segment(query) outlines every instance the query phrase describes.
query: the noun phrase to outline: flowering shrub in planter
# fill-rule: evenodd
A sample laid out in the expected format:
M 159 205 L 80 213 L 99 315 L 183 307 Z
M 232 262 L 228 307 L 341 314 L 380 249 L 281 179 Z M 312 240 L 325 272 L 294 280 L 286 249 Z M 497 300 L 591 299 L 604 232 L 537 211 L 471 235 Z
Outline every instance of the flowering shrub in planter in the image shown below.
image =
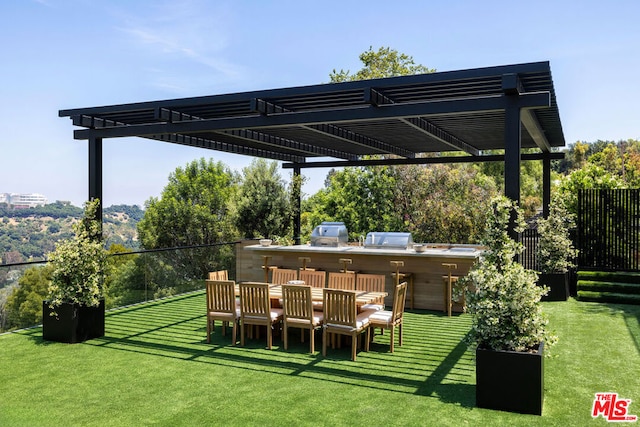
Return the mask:
M 537 263 L 540 270 L 538 285 L 550 288 L 548 295 L 542 299 L 553 301 L 564 301 L 569 297 L 568 282 L 568 270 L 575 266 L 573 260 L 577 257 L 577 252 L 570 238 L 569 230 L 575 226 L 574 215 L 569 212 L 563 199 L 556 195 L 550 205 L 550 212 L 548 218 L 541 218 L 537 220 L 539 238 L 536 250 Z
M 577 251 L 574 247 L 568 231 L 575 226 L 575 222 L 574 215 L 569 212 L 563 199 L 557 196 L 552 199 L 548 218 L 539 218 L 537 221 L 539 239 L 536 250 L 536 256 L 539 269 L 543 273 L 565 273 L 571 268 L 575 266 L 573 261 L 577 255 Z
M 58 319 L 59 315 L 58 310 L 63 304 L 72 304 L 79 307 L 99 307 L 104 305 L 104 278 L 106 263 L 106 252 L 102 244 L 100 221 L 96 219 L 99 203 L 97 199 L 85 203 L 85 211 L 82 219 L 73 225 L 75 236 L 68 240 L 58 243 L 55 250 L 49 254 L 48 258 L 53 268 L 52 277 L 49 287 L 48 298 L 45 304 L 49 307 L 48 316 Z M 43 329 L 50 323 L 43 319 Z M 43 335 L 47 336 L 46 330 Z
M 485 402 L 511 402 L 509 395 L 526 396 L 526 390 L 538 390 L 533 394 L 542 396 L 544 380 L 541 374 L 533 384 L 522 381 L 515 384 L 498 374 L 486 374 L 487 368 L 483 363 L 488 360 L 487 351 L 496 353 L 496 357 L 503 357 L 507 353 L 512 353 L 517 357 L 518 353 L 540 353 L 541 344 L 548 349 L 558 339 L 547 331 L 548 321 L 542 311 L 540 300 L 548 289 L 536 285 L 537 276 L 536 272 L 526 269 L 516 261 L 516 256 L 523 251 L 523 245 L 510 237 L 508 231 L 513 213 L 516 232 L 521 233 L 525 226 L 520 208 L 506 197 L 499 197 L 491 202 L 492 211 L 487 217 L 487 226 L 481 243 L 487 248 L 478 261 L 471 269 L 464 280 L 469 289 L 466 296 L 467 310 L 472 316 L 472 327 L 469 337 L 469 343 L 477 345 L 476 356 L 476 394 L 478 406 L 520 412 L 531 413 L 529 409 L 521 409 L 511 406 L 483 406 Z M 516 365 L 512 370 L 525 372 L 529 367 Z M 490 399 L 482 393 L 495 394 Z M 504 397 L 495 396 L 496 393 L 502 393 Z M 478 352 L 482 352 L 482 357 L 478 357 Z

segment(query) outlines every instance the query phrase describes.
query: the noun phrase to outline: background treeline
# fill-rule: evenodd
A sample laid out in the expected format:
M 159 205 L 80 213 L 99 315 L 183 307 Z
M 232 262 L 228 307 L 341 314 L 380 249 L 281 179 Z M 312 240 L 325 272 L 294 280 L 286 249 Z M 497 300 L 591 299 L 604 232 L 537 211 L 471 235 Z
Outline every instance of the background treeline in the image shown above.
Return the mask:
M 82 216 L 82 209 L 67 202 L 57 202 L 29 209 L 14 209 L 0 205 L 0 261 L 5 264 L 44 259 L 47 253 L 53 250 L 56 242 L 71 237 L 71 225 Z M 130 248 L 138 248 L 136 225 L 145 213 L 139 206 L 115 205 L 104 209 L 103 215 L 104 231 L 107 247 L 113 244 L 120 244 Z
M 137 207 L 118 206 L 104 209 L 105 236 L 113 236 L 105 244 L 112 255 L 109 259 L 107 305 L 112 307 L 200 288 L 207 271 L 225 268 L 234 271 L 234 246 L 222 244 L 245 238 L 268 237 L 285 244 L 292 242 L 296 187 L 301 185 L 301 180 L 283 179 L 276 163 L 258 159 L 239 173 L 212 159 L 200 159 L 178 168 L 169 177 L 168 182 L 160 197 L 148 199 L 143 210 Z M 302 206 L 302 242 L 307 241 L 313 228 L 322 221 L 344 221 L 353 242 L 370 231 L 411 231 L 416 242 L 442 242 L 475 243 L 483 231 L 485 206 L 493 196 L 504 193 L 503 166 L 499 163 L 482 164 L 450 164 L 392 167 L 362 167 L 333 170 L 327 175 L 324 188 L 312 195 L 304 195 Z M 553 162 L 553 192 L 562 192 L 571 209 L 575 209 L 575 196 L 579 188 L 631 188 L 640 185 L 640 140 L 578 142 L 567 147 L 565 160 Z M 41 301 L 45 298 L 50 272 L 48 267 L 36 266 L 19 271 L 0 268 L 0 325 L 5 330 L 38 323 L 41 315 Z M 3 217 L 2 224 L 22 228 L 22 244 L 35 244 L 37 234 L 64 237 L 76 216 L 56 219 L 43 215 L 20 218 L 25 222 L 17 226 L 15 217 Z M 531 218 L 541 211 L 541 161 L 529 161 L 522 164 L 522 203 Z M 116 242 L 109 227 L 117 223 L 126 224 L 133 233 L 129 240 Z M 131 255 L 126 254 L 135 249 L 157 249 L 210 244 L 206 247 Z

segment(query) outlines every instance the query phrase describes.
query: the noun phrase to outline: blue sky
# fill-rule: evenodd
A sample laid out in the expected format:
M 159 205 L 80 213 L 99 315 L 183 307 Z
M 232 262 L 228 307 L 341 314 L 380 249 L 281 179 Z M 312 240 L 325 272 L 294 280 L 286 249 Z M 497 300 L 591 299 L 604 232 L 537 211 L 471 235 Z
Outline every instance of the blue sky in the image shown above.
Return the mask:
M 640 1 L 538 1 L 534 2 L 433 0 L 400 1 L 309 1 L 99 0 L 1 0 L 0 5 L 0 160 L 0 192 L 43 193 L 50 201 L 69 200 L 80 206 L 87 196 L 87 142 L 73 140 L 71 120 L 56 116 L 59 109 L 74 108 L 324 83 L 334 68 L 360 70 L 359 54 L 370 47 L 387 46 L 414 57 L 415 62 L 441 71 L 539 61 L 550 61 L 566 142 L 640 138 L 638 118 L 640 55 Z M 143 204 L 150 196 L 159 196 L 172 170 L 202 156 L 219 160 L 239 171 L 250 164 L 252 158 L 136 139 L 119 139 L 104 141 L 104 204 Z M 322 186 L 326 169 L 311 172 L 304 192 L 313 193 Z M 290 171 L 282 170 L 282 176 L 287 179 Z

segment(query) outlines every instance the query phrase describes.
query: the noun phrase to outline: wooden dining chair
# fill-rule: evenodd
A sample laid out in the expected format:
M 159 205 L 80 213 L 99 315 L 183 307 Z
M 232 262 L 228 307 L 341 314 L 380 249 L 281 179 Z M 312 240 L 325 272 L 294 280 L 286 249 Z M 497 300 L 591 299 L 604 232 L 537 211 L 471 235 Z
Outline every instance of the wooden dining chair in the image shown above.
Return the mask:
M 210 272 L 208 274 L 208 279 L 211 280 L 219 280 L 224 281 L 228 280 L 228 271 L 226 270 L 218 270 L 220 271 L 216 271 Z
M 334 272 L 329 272 L 328 277 L 327 288 L 347 290 L 355 290 L 355 284 L 356 274 L 352 273 Z
M 282 319 L 283 312 L 281 308 L 272 308 L 270 303 L 269 284 L 265 283 L 248 282 L 239 284 L 240 300 L 241 346 L 244 346 L 246 327 L 250 325 L 266 326 L 267 332 L 267 348 L 272 349 L 272 332 L 273 326 L 279 324 Z
M 300 270 L 299 279 L 305 282 L 305 284 L 317 288 L 324 288 L 326 281 L 326 271 L 304 270 Z
M 227 280 L 206 280 L 207 325 L 207 342 L 210 342 L 210 337 L 215 328 L 215 320 L 222 321 L 222 336 L 226 335 L 226 326 L 232 323 L 232 345 L 236 344 L 237 326 L 240 315 L 240 310 L 235 297 L 235 282 Z
M 297 270 L 291 269 L 276 268 L 272 270 L 271 283 L 274 284 L 286 284 L 290 281 L 298 279 L 298 274 Z
M 384 310 L 376 311 L 369 315 L 370 328 L 390 329 L 390 352 L 394 353 L 394 332 L 396 327 L 398 326 L 399 346 L 402 346 L 403 338 L 402 328 L 403 320 L 403 316 L 405 304 L 407 287 L 407 282 L 403 282 L 395 286 L 392 311 Z
M 283 299 L 283 329 L 284 349 L 288 350 L 288 327 L 301 328 L 301 342 L 304 342 L 304 330 L 308 329 L 310 333 L 310 353 L 314 353 L 315 349 L 315 330 L 322 325 L 324 314 L 313 310 L 311 286 L 305 285 L 282 285 Z
M 324 313 L 323 336 L 323 356 L 326 356 L 326 352 L 327 342 L 329 334 L 346 335 L 351 336 L 352 341 L 351 358 L 355 362 L 358 337 L 361 333 L 366 332 L 365 351 L 369 351 L 369 321 L 370 311 L 357 314 L 356 305 L 356 292 L 352 290 L 348 290 L 330 289 L 328 288 L 324 290 Z
M 357 274 L 356 279 L 356 290 L 360 291 L 375 292 L 385 292 L 385 283 L 386 279 L 385 275 L 375 274 Z M 370 304 L 363 305 L 361 309 L 362 311 L 367 310 L 382 310 L 385 308 L 384 303 L 384 297 L 382 297 Z

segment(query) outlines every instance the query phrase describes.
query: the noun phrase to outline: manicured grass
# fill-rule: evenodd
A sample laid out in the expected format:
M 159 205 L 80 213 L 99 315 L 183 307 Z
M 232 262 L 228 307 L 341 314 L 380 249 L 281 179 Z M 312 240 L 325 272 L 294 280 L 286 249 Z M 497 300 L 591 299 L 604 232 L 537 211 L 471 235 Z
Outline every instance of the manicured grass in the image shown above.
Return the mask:
M 290 350 L 285 352 L 276 337 L 274 351 L 264 349 L 264 336 L 250 341 L 245 348 L 229 346 L 230 333 L 223 337 L 218 326 L 210 344 L 205 341 L 204 293 L 200 292 L 107 313 L 107 337 L 73 345 L 42 342 L 40 328 L 0 336 L 0 426 L 94 425 L 98 426 L 183 425 L 368 425 L 510 425 L 606 425 L 604 418 L 592 420 L 590 412 L 595 392 L 611 391 L 631 400 L 630 413 L 640 415 L 640 307 L 570 301 L 544 303 L 560 341 L 545 364 L 545 404 L 542 418 L 475 408 L 474 354 L 461 342 L 471 325 L 468 315 L 445 316 L 436 312 L 416 311 L 405 314 L 405 343 L 392 354 L 388 352 L 388 334 L 377 336 L 370 352 L 359 352 L 357 362 L 350 361 L 349 346 L 329 351 L 327 357 L 307 354 L 308 343 L 301 344 L 294 333 Z

